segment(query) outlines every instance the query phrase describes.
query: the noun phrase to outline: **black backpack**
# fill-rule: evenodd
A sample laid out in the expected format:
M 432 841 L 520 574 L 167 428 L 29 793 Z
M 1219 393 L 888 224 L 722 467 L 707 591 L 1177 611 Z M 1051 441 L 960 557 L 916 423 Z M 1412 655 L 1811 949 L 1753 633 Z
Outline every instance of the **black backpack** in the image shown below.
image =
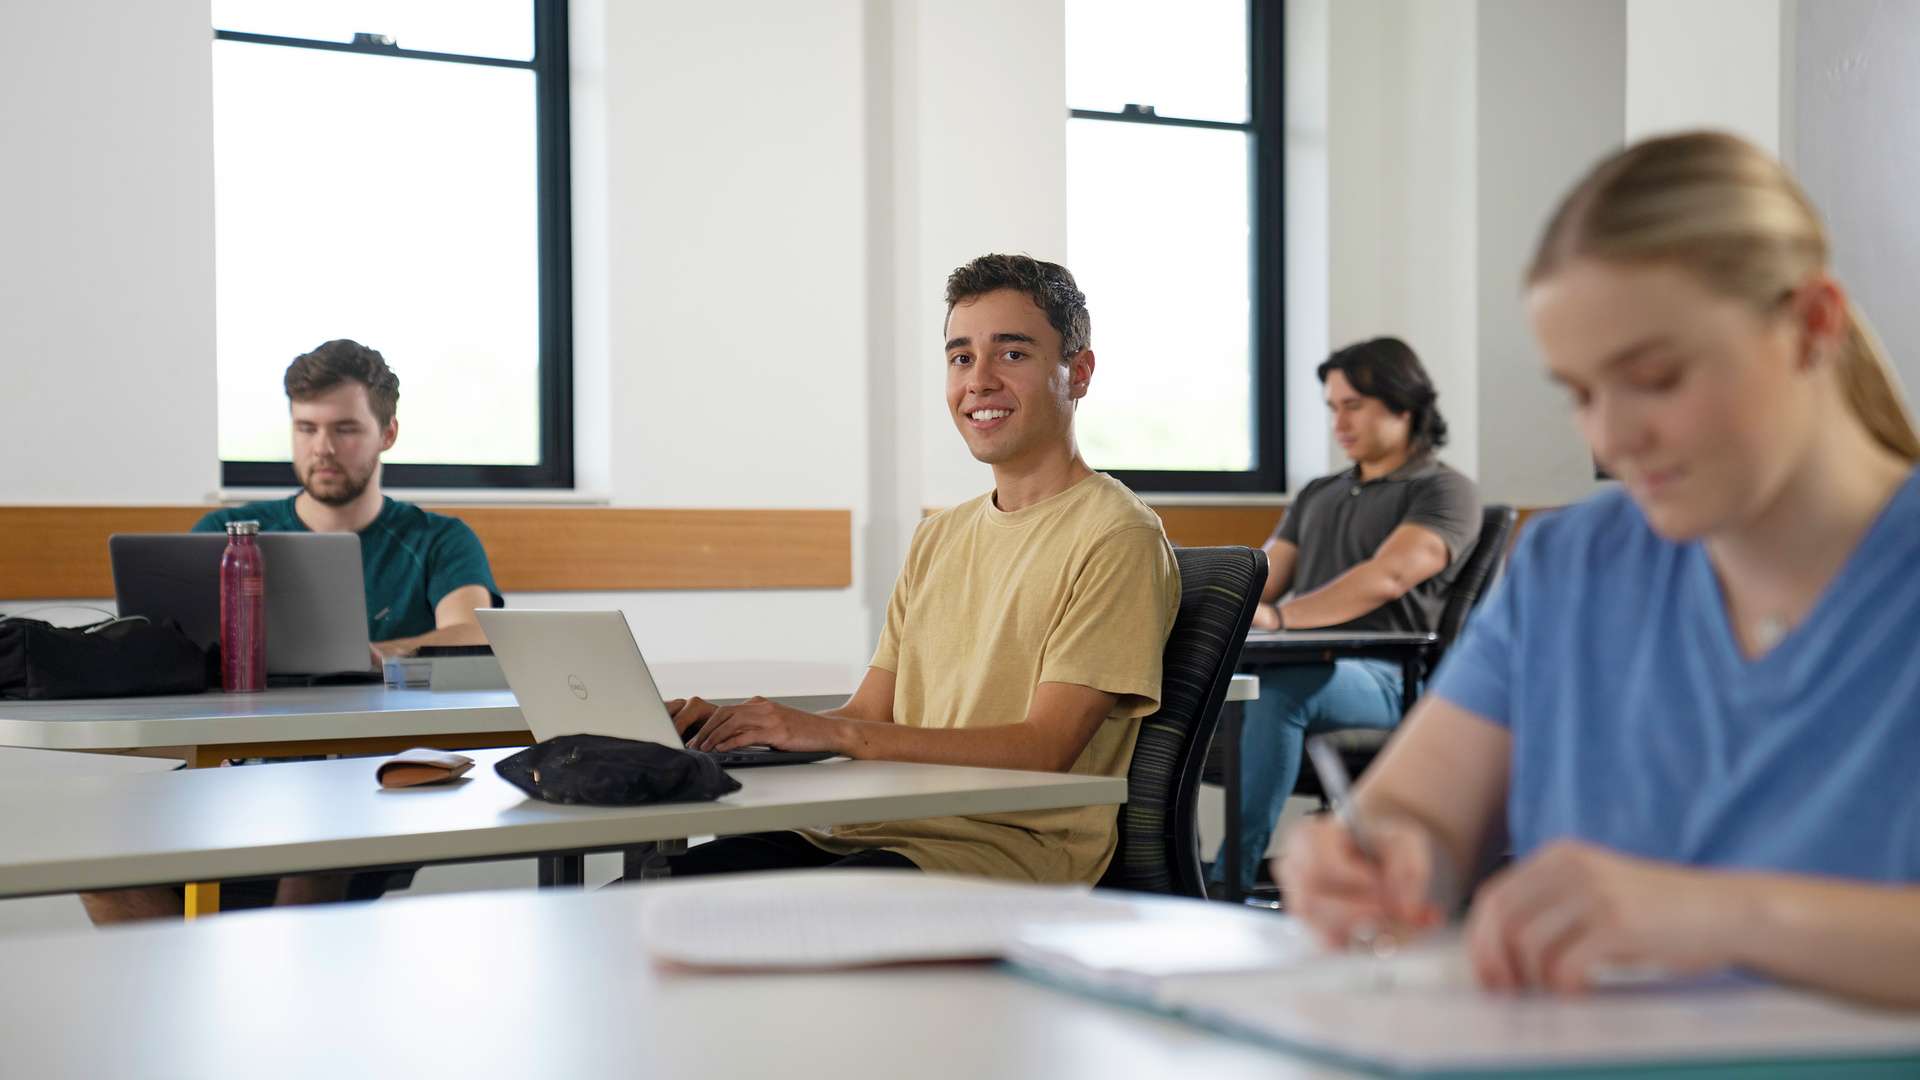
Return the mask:
M 37 700 L 191 693 L 203 692 L 218 681 L 213 651 L 200 648 L 171 620 L 157 624 L 139 616 L 111 619 L 84 627 L 62 628 L 43 621 L 15 616 L 0 618 L 0 698 Z

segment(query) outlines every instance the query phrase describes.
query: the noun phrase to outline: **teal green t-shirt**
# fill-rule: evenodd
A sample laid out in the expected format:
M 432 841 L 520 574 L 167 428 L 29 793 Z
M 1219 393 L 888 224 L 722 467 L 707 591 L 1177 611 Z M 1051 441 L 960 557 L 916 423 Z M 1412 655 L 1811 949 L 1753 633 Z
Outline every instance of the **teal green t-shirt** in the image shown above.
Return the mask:
M 468 525 L 456 518 L 428 512 L 412 504 L 385 498 L 380 515 L 360 533 L 370 642 L 422 635 L 436 629 L 435 606 L 448 594 L 466 585 L 482 585 L 489 591 L 494 607 L 504 606 L 479 539 Z M 309 532 L 294 508 L 297 495 L 281 500 L 263 501 L 211 512 L 194 525 L 194 532 L 223 532 L 228 521 L 256 520 L 266 532 Z

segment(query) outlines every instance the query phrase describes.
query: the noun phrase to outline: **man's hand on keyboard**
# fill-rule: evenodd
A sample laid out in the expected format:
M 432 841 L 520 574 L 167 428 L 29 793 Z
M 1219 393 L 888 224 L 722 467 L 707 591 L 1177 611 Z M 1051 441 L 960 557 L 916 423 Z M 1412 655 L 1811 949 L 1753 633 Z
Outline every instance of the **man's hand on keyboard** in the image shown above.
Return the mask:
M 733 750 L 751 746 L 764 746 L 781 750 L 846 752 L 848 721 L 798 710 L 760 697 L 732 706 L 716 707 L 696 697 L 684 702 L 668 702 L 669 711 L 683 734 L 698 724 L 697 733 L 688 740 L 688 748 L 712 752 Z

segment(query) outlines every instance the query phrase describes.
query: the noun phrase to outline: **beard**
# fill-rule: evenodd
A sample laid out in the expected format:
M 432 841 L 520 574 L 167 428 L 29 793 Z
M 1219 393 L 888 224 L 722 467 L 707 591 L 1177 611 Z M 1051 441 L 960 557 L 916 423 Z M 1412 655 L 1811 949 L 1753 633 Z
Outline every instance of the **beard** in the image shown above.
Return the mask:
M 306 493 L 321 504 L 332 507 L 341 507 L 352 503 L 364 493 L 370 483 L 377 465 L 371 466 L 362 474 L 356 475 L 344 464 L 337 461 L 327 461 L 311 466 L 299 478 Z M 315 486 L 314 476 L 321 464 L 339 470 L 339 478 L 332 482 L 334 486 L 322 489 Z

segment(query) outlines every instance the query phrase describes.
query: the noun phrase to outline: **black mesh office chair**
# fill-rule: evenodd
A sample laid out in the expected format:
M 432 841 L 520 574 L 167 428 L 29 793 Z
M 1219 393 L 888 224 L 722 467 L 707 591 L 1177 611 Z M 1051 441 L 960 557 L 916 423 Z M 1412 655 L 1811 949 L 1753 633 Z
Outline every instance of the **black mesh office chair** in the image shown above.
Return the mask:
M 1512 506 L 1490 505 L 1483 508 L 1483 524 L 1478 538 L 1460 573 L 1450 587 L 1436 630 L 1438 640 L 1428 648 L 1422 669 L 1429 676 L 1448 647 L 1459 636 L 1471 612 L 1495 582 L 1517 520 L 1517 513 Z M 1331 738 L 1345 760 L 1351 776 L 1358 777 L 1390 740 L 1392 731 L 1359 728 L 1333 732 Z M 1326 800 L 1314 769 L 1303 768 L 1293 793 Z
M 1100 886 L 1204 898 L 1196 806 L 1201 770 L 1268 571 L 1264 551 L 1231 546 L 1175 549 L 1182 582 L 1181 604 L 1164 649 L 1160 710 L 1143 720 L 1128 772 L 1128 802 L 1118 810 L 1118 847 Z

